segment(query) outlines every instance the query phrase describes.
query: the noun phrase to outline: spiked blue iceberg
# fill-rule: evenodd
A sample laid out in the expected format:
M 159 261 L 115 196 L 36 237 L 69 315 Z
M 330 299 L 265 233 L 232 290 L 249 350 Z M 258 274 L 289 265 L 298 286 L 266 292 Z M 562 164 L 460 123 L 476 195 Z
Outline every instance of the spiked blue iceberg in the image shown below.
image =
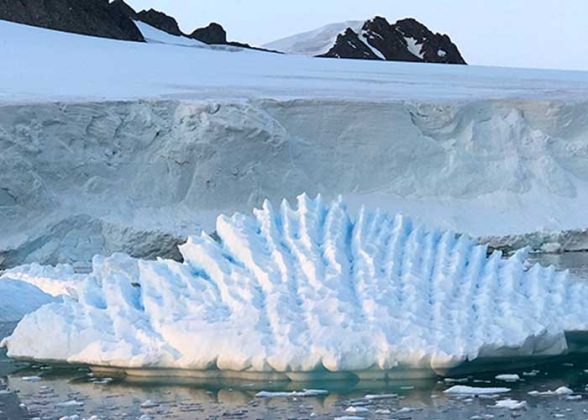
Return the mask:
M 498 251 L 487 257 L 487 249 L 464 236 L 427 228 L 404 217 L 362 209 L 354 219 L 341 200 L 329 204 L 301 195 L 294 210 L 284 201 L 277 211 L 267 201 L 252 217 L 240 214 L 216 219 L 217 240 L 206 234 L 190 238 L 180 249 L 185 262 L 137 260 L 120 254 L 107 258 L 95 257 L 92 272 L 81 281 L 72 298 L 47 305 L 24 318 L 4 344 L 12 357 L 59 361 L 125 369 L 128 373 L 163 372 L 182 375 L 188 372 L 232 372 L 236 374 L 305 379 L 314 374 L 352 372 L 364 378 L 385 378 L 412 370 L 439 372 L 474 360 L 558 355 L 567 352 L 566 331 L 588 331 L 588 286 L 568 280 L 567 273 L 536 265 L 528 270 L 524 251 L 505 260 Z

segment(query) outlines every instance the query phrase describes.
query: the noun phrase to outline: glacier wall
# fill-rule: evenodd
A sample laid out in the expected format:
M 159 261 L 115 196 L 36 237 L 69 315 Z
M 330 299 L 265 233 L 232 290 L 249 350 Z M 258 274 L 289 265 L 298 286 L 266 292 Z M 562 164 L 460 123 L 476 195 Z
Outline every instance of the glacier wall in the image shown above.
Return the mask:
M 565 332 L 587 330 L 588 314 L 585 310 L 588 288 L 584 283 L 571 281 L 565 273 L 537 265 L 527 268 L 523 251 L 505 260 L 499 251 L 487 257 L 487 248 L 453 232 L 427 228 L 402 216 L 361 209 L 354 218 L 341 200 L 328 203 L 302 195 L 294 209 L 285 201 L 275 210 L 268 201 L 252 215 L 219 216 L 216 223 L 217 241 L 205 233 L 191 237 L 179 248 L 185 262 L 137 260 L 122 254 L 95 258 L 92 273 L 82 277 L 64 269 L 29 269 L 20 277 L 25 281 L 36 273 L 51 277 L 58 273 L 78 284 L 71 296 L 47 305 L 24 317 L 11 336 L 3 341 L 10 357 L 89 364 L 105 367 L 205 370 L 250 373 L 280 373 L 293 380 L 313 372 L 354 372 L 363 378 L 382 379 L 395 370 L 416 369 L 435 371 L 453 368 L 468 360 L 564 355 L 568 350 Z
M 292 198 L 303 191 L 328 197 L 343 194 L 353 210 L 359 202 L 405 213 L 431 224 L 479 236 L 509 237 L 536 231 L 556 231 L 586 228 L 584 208 L 588 201 L 588 103 L 527 100 L 436 103 L 414 102 L 378 102 L 304 99 L 300 100 L 149 101 L 4 105 L 0 108 L 0 232 L 0 269 L 30 262 L 51 263 L 67 262 L 88 263 L 94 254 L 122 251 L 137 257 L 167 257 L 179 259 L 177 244 L 200 229 L 211 231 L 217 212 L 247 211 L 266 199 Z

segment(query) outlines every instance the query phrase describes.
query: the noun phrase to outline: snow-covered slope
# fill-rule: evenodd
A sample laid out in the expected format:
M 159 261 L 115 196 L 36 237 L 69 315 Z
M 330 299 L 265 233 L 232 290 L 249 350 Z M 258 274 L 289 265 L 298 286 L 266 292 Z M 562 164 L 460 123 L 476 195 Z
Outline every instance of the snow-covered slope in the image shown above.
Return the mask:
M 316 56 L 324 54 L 334 45 L 338 35 L 344 32 L 347 28 L 351 28 L 358 34 L 365 21 L 348 21 L 330 24 L 314 30 L 294 35 L 271 42 L 262 46 L 265 48 L 275 50 L 290 54 L 296 54 L 310 56 Z
M 570 72 L 431 65 L 416 65 L 408 63 L 376 63 L 357 61 L 324 60 L 268 53 L 236 48 L 226 51 L 208 48 L 191 48 L 155 43 L 134 43 L 81 36 L 0 21 L 3 63 L 0 67 L 0 103 L 35 103 L 47 101 L 90 101 L 144 99 L 188 99 L 227 100 L 260 98 L 287 99 L 326 99 L 359 101 L 422 100 L 430 101 L 539 98 L 543 99 L 586 99 L 588 90 L 588 73 Z
M 185 36 L 178 36 L 167 33 L 145 23 L 140 21 L 135 21 L 136 26 L 140 31 L 147 43 L 157 43 L 180 46 L 184 46 L 205 48 L 209 47 L 204 43 L 199 41 Z
M 180 257 L 176 249 L 178 242 L 201 228 L 211 232 L 218 212 L 248 211 L 266 198 L 276 200 L 306 191 L 332 197 L 342 193 L 355 209 L 360 202 L 400 211 L 430 223 L 475 235 L 501 235 L 588 227 L 584 210 L 588 204 L 588 131 L 587 116 L 588 73 L 316 59 L 259 52 L 233 48 L 229 51 L 155 43 L 130 43 L 74 35 L 0 22 L 2 61 L 0 76 L 0 268 L 26 263 L 89 262 L 93 255 L 123 251 L 138 257 Z
M 246 374 L 278 372 L 293 380 L 306 378 L 298 373 L 353 371 L 366 378 L 385 378 L 389 371 L 408 369 L 441 370 L 451 368 L 467 360 L 558 355 L 567 351 L 566 331 L 587 331 L 588 313 L 585 309 L 588 285 L 568 280 L 567 274 L 536 265 L 527 271 L 524 252 L 504 260 L 499 252 L 487 257 L 487 250 L 466 237 L 424 227 L 404 217 L 362 210 L 355 219 L 340 200 L 326 205 L 320 198 L 312 200 L 303 194 L 293 210 L 285 201 L 275 211 L 267 201 L 252 217 L 240 214 L 216 219 L 218 242 L 205 234 L 191 238 L 180 248 L 185 262 L 136 260 L 119 254 L 94 260 L 93 270 L 77 290 L 78 298 L 50 304 L 23 318 L 11 337 L 5 340 L 9 356 L 114 367 L 187 369 L 242 372 Z

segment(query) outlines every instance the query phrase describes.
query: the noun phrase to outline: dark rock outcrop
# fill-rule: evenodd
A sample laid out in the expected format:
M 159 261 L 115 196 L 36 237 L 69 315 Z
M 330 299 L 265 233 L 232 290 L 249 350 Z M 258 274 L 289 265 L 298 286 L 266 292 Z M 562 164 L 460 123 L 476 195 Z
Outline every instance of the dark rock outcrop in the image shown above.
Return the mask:
M 115 9 L 117 13 L 119 13 L 128 17 L 131 19 L 138 19 L 136 11 L 129 5 L 123 0 L 115 0 L 111 3 L 110 4 L 110 8 Z
M 137 19 L 143 22 L 160 30 L 168 33 L 174 35 L 179 36 L 183 35 L 175 18 L 169 16 L 162 12 L 152 9 L 146 11 L 144 10 L 137 13 Z
M 414 19 L 408 19 L 398 20 L 393 26 L 405 37 L 410 37 L 416 39 L 421 46 L 421 52 L 424 62 L 454 64 L 466 64 L 457 46 L 453 43 L 448 35 L 431 32 L 427 27 Z
M 266 52 L 279 53 L 279 52 L 251 46 L 249 44 L 227 40 L 227 35 L 225 29 L 220 24 L 212 22 L 206 27 L 197 29 L 190 34 L 189 37 L 210 45 L 224 45 Z
M 334 46 L 325 56 L 328 57 L 376 60 L 380 59 L 359 37 L 351 28 L 347 28 L 347 30 L 338 36 Z
M 449 36 L 431 32 L 428 28 L 414 19 L 402 19 L 391 25 L 385 18 L 377 17 L 365 22 L 359 34 L 350 28 L 338 36 L 333 47 L 322 57 L 362 59 L 377 59 L 389 61 L 424 62 L 433 63 L 466 64 L 457 47 L 451 40 Z
M 195 29 L 189 36 L 189 37 L 211 45 L 218 44 L 227 44 L 227 36 L 226 32 L 223 27 L 219 24 L 212 22 L 207 27 Z
M 131 19 L 115 7 L 110 7 L 108 0 L 0 0 L 0 19 L 18 23 L 73 33 L 123 40 L 144 41 L 143 36 Z

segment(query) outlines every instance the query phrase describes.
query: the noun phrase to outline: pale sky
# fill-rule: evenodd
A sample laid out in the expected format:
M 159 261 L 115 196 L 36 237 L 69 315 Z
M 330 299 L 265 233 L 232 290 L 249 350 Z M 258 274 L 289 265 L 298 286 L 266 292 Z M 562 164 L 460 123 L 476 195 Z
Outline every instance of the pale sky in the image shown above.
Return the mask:
M 329 23 L 370 18 L 376 15 L 384 16 L 391 22 L 404 17 L 414 17 L 436 32 L 448 33 L 458 46 L 466 60 L 471 64 L 523 67 L 573 69 L 588 70 L 588 0 L 362 0 L 297 0 L 293 1 L 275 0 L 127 0 L 135 9 L 139 10 L 153 7 L 176 17 L 183 31 L 190 32 L 197 27 L 206 26 L 211 20 L 220 23 L 227 29 L 229 39 L 258 45 L 304 31 L 312 30 Z

